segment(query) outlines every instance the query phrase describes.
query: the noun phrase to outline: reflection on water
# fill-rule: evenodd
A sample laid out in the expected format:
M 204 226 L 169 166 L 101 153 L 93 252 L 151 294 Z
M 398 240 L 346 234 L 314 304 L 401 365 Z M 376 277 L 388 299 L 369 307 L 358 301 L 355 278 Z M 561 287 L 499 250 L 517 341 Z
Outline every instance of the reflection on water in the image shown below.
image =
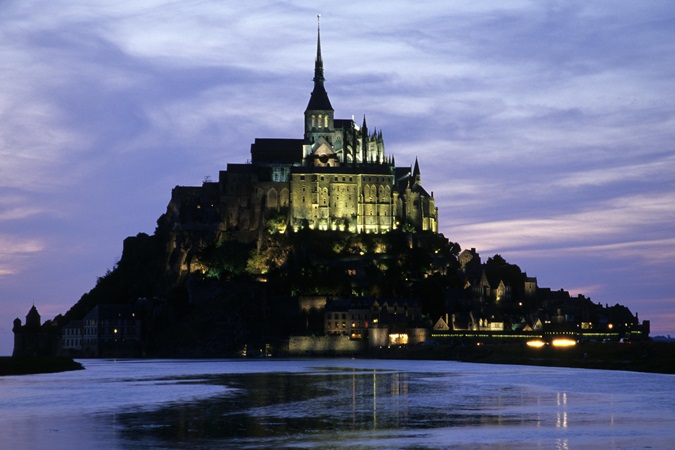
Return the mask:
M 557 399 L 556 403 L 559 408 L 557 415 L 556 428 L 568 428 L 566 405 L 567 405 L 567 394 L 564 392 L 557 392 Z
M 562 449 L 603 446 L 613 448 L 641 446 L 663 447 L 675 438 L 675 377 L 669 376 L 546 368 L 480 365 L 451 362 L 366 361 L 337 360 L 182 362 L 173 361 L 123 362 L 90 361 L 88 370 L 72 374 L 0 378 L 0 428 L 7 431 L 3 437 L 10 448 L 56 448 L 183 448 L 296 448 L 300 447 L 421 448 L 521 447 Z
M 324 442 L 338 442 L 354 438 L 352 434 L 364 431 L 376 432 L 438 428 L 444 427 L 517 425 L 530 423 L 534 418 L 502 412 L 504 405 L 519 406 L 530 400 L 521 389 L 511 388 L 490 393 L 476 394 L 447 381 L 445 374 L 424 374 L 382 370 L 339 370 L 325 369 L 313 374 L 280 373 L 236 374 L 211 377 L 207 382 L 234 388 L 233 394 L 212 397 L 187 403 L 169 404 L 150 412 L 130 412 L 116 416 L 119 430 L 128 440 L 144 439 L 150 435 L 161 441 L 195 441 L 204 440 L 236 443 L 240 446 L 259 443 L 261 439 L 269 439 L 279 445 L 278 438 L 317 438 Z
M 356 434 L 366 441 L 381 439 L 384 432 L 390 433 L 405 430 L 458 429 L 469 427 L 506 427 L 510 430 L 534 425 L 567 429 L 568 425 L 567 392 L 551 393 L 546 399 L 523 386 L 502 386 L 485 389 L 471 389 L 455 376 L 439 373 L 423 373 L 386 370 L 348 370 L 325 368 L 312 373 L 267 373 L 218 375 L 210 378 L 207 382 L 232 388 L 231 393 L 187 403 L 169 404 L 150 412 L 130 412 L 116 416 L 120 433 L 132 441 L 145 440 L 150 436 L 154 439 L 167 442 L 184 441 L 213 441 L 240 446 L 258 446 L 262 442 L 275 446 L 290 445 L 299 441 L 310 441 L 336 445 L 353 440 Z M 551 408 L 553 416 L 531 409 L 538 405 Z M 567 438 L 557 438 L 555 448 L 567 448 Z

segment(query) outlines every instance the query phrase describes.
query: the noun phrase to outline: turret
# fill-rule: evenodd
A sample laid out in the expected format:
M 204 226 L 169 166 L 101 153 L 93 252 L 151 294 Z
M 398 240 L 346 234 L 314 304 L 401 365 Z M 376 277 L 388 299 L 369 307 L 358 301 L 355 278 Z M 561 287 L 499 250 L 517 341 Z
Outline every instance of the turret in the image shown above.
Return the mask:
M 37 308 L 33 305 L 29 311 L 26 317 L 26 328 L 32 329 L 36 329 L 40 328 L 41 322 L 41 317 L 37 310 Z
M 414 168 L 412 176 L 414 185 L 415 184 L 421 184 L 421 175 L 419 167 L 419 165 L 417 157 L 416 158 Z

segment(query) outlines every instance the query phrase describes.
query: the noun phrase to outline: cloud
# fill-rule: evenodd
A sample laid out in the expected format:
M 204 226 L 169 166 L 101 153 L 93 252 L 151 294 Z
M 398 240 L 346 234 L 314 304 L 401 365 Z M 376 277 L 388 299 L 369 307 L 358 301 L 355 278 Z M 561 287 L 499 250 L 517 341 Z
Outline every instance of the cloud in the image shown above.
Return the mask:
M 29 253 L 33 253 L 41 251 L 44 249 L 44 244 L 38 240 L 24 240 L 20 242 L 16 242 L 11 236 L 0 235 L 0 256 L 9 256 Z
M 606 288 L 606 286 L 601 284 L 595 284 L 591 285 L 578 286 L 574 287 L 571 286 L 566 289 L 573 297 L 578 295 L 591 296 L 604 291 Z
M 627 242 L 641 242 L 651 236 L 655 242 L 663 244 L 674 244 L 669 224 L 675 223 L 675 193 L 668 192 L 619 198 L 583 206 L 585 210 L 546 217 L 531 217 L 479 223 L 461 223 L 461 219 L 457 220 L 458 224 L 451 227 L 455 235 L 463 236 L 472 242 L 479 243 L 484 250 L 502 249 L 529 249 L 544 248 L 549 249 L 576 248 L 590 245 L 597 248 L 618 249 Z M 643 239 L 635 239 L 638 235 Z
M 611 185 L 616 183 L 639 182 L 647 181 L 651 183 L 662 181 L 672 181 L 675 177 L 675 156 L 667 154 L 654 154 L 650 155 L 651 162 L 633 161 L 626 163 L 620 163 L 615 167 L 592 168 L 588 170 L 582 170 L 570 173 L 562 177 L 556 184 L 562 187 L 574 187 Z
M 641 240 L 636 240 L 611 244 L 597 245 L 566 246 L 551 248 L 517 248 L 508 250 L 510 254 L 518 257 L 539 258 L 546 258 L 555 255 L 559 257 L 582 257 L 592 255 L 608 261 L 615 260 L 632 261 L 631 268 L 639 261 L 640 266 L 642 271 L 652 271 L 675 263 L 675 238 L 663 238 L 665 239 Z
M 45 250 L 45 245 L 40 239 L 27 239 L 17 238 L 17 236 L 8 234 L 0 234 L 0 277 L 4 277 L 13 276 L 23 271 L 26 263 L 25 258 L 28 256 L 37 254 Z

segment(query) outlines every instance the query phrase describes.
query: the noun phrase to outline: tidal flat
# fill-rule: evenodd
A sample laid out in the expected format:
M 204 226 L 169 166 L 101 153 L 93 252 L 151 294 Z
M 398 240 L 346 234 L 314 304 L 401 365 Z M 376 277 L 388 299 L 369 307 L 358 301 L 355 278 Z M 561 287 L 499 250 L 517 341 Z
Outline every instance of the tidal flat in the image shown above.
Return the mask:
M 260 359 L 254 360 L 82 360 L 86 370 L 60 373 L 2 377 L 0 381 L 0 426 L 3 430 L 3 444 L 11 448 L 350 448 L 620 448 L 667 448 L 675 439 L 675 375 L 606 370 L 485 364 L 450 361 L 431 361 L 352 359 Z

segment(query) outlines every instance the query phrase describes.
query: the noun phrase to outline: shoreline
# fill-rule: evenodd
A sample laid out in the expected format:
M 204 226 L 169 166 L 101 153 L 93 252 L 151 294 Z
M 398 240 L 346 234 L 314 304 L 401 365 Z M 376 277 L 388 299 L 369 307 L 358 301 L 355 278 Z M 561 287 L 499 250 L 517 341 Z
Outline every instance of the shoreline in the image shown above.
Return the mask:
M 607 370 L 619 370 L 648 373 L 675 374 L 675 343 L 670 342 L 644 341 L 629 343 L 603 343 L 591 342 L 581 343 L 569 348 L 555 348 L 548 346 L 539 349 L 527 347 L 524 343 L 489 343 L 470 341 L 441 344 L 385 347 L 360 354 L 348 354 L 335 353 L 304 355 L 311 358 L 351 357 L 360 358 L 413 360 L 442 360 L 474 363 L 577 368 Z M 84 370 L 84 366 L 70 357 L 0 357 L 0 376 L 24 375 Z M 301 355 L 282 355 L 281 359 L 297 357 Z
M 5 357 L 0 357 L 0 376 L 28 375 L 46 373 L 55 373 L 78 370 L 84 370 L 84 367 L 79 363 L 68 357 L 37 356 L 33 357 L 28 356 L 16 357 L 7 356 Z
M 514 344 L 499 344 L 469 342 L 445 345 L 419 345 L 410 347 L 384 348 L 370 352 L 368 356 L 385 359 L 434 360 L 450 360 L 462 362 L 578 368 L 609 370 L 620 370 L 649 373 L 675 374 L 675 343 L 643 341 L 631 343 L 582 343 L 570 348 L 529 348 L 524 343 Z

